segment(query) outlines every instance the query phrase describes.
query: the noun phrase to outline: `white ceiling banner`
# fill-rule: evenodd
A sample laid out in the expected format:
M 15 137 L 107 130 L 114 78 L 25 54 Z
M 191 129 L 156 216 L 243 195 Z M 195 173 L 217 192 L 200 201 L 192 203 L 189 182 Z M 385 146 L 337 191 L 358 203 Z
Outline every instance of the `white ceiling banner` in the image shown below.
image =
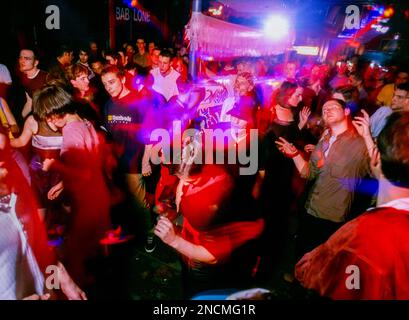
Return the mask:
M 191 19 L 186 27 L 186 36 L 189 41 L 191 46 L 197 51 L 202 58 L 210 58 L 217 59 L 241 57 L 254 57 L 281 54 L 293 45 L 295 37 L 294 32 L 290 32 L 287 36 L 278 39 L 273 35 L 278 30 L 259 30 L 248 27 L 227 22 L 193 11 Z

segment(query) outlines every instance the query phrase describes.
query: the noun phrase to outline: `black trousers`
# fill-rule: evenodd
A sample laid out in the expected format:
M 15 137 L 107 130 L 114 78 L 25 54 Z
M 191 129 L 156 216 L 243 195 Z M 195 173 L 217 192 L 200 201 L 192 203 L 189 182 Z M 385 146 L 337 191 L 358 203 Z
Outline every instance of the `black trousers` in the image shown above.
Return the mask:
M 329 237 L 339 229 L 343 224 L 342 222 L 340 223 L 333 222 L 328 220 L 315 217 L 309 214 L 304 210 L 300 216 L 299 227 L 296 239 L 296 255 L 297 261 L 302 258 L 304 254 L 311 251 L 318 246 L 327 241 Z

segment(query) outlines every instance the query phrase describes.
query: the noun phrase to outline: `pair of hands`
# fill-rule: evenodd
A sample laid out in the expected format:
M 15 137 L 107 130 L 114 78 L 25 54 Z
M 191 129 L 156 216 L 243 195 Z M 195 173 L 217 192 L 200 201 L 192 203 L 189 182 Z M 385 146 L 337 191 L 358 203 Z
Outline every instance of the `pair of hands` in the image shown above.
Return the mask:
M 362 116 L 356 116 L 352 122 L 359 135 L 365 138 L 371 137 L 370 124 L 370 119 L 369 115 L 365 110 L 361 110 Z M 290 157 L 298 152 L 292 143 L 290 143 L 284 138 L 280 137 L 276 142 L 278 147 L 281 152 Z M 311 112 L 308 107 L 304 107 L 300 113 L 300 117 L 299 128 L 302 129 L 305 125 Z M 314 151 L 315 146 L 311 145 L 306 145 L 304 149 L 305 151 L 310 152 Z

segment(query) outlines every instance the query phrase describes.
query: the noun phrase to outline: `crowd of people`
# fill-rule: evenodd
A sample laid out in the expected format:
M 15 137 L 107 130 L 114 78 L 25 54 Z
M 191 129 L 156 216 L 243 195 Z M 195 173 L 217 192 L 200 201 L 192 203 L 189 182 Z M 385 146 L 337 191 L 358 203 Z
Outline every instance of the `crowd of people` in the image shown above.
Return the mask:
M 185 298 L 190 298 L 206 290 L 231 288 L 244 289 L 269 282 L 276 267 L 290 249 L 288 239 L 295 239 L 294 268 L 281 275 L 289 282 L 298 281 L 305 287 L 333 298 L 363 298 L 384 299 L 409 298 L 405 270 L 409 264 L 405 228 L 408 213 L 409 179 L 409 70 L 405 65 L 376 66 L 356 55 L 340 59 L 333 65 L 310 60 L 286 59 L 277 64 L 273 57 L 201 62 L 198 78 L 207 81 L 195 82 L 188 74 L 185 47 L 162 48 L 139 37 L 135 44 L 125 43 L 122 51 L 100 50 L 95 42 L 75 50 L 63 45 L 52 61 L 43 61 L 35 48 L 21 48 L 16 67 L 0 65 L 1 90 L 0 95 L 1 140 L 0 149 L 0 223 L 2 230 L 0 237 L 0 260 L 7 266 L 0 271 L 0 299 L 47 299 L 61 294 L 47 291 L 47 266 L 56 264 L 61 275 L 62 291 L 68 299 L 86 299 L 86 290 L 95 280 L 87 263 L 100 253 L 102 240 L 109 236 L 114 241 L 130 235 L 150 254 L 160 240 L 180 254 L 183 272 L 181 280 Z M 228 97 L 222 101 L 217 112 L 202 109 L 201 104 L 207 97 L 207 84 L 217 85 L 219 77 L 226 78 Z M 350 264 L 361 268 L 361 289 L 345 287 L 346 269 Z M 207 143 L 206 132 L 211 129 L 224 131 L 222 146 Z M 258 164 L 254 173 L 242 174 L 244 166 L 241 156 L 247 155 Z M 220 161 L 210 163 L 203 160 L 209 149 Z M 158 129 L 173 138 L 158 144 Z M 171 147 L 166 153 L 163 143 Z

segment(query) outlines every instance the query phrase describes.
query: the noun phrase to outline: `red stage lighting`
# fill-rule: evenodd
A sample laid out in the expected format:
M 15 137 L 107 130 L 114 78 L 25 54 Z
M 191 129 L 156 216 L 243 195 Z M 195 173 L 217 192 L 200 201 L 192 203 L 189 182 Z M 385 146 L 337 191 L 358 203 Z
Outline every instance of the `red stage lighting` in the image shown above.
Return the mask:
M 389 18 L 393 16 L 394 14 L 394 9 L 393 7 L 389 7 L 387 8 L 386 8 L 383 15 L 385 18 Z

